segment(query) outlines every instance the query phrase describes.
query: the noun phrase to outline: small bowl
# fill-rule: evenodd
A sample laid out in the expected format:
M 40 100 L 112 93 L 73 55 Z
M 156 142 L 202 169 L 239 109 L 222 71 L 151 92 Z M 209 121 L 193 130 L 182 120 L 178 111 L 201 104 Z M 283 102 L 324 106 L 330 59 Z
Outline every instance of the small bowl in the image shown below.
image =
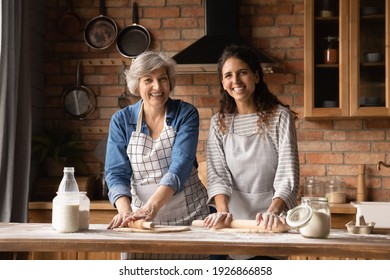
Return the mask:
M 368 52 L 364 54 L 364 60 L 367 62 L 383 62 L 384 59 L 384 55 L 382 53 L 378 52 Z
M 333 15 L 333 11 L 329 10 L 321 10 L 320 12 L 320 16 L 323 17 L 332 17 Z
M 351 221 L 346 224 L 346 225 L 348 232 L 352 234 L 370 234 L 372 231 L 374 227 L 375 223 L 373 222 L 369 223 L 365 225 L 356 226 L 354 221 Z

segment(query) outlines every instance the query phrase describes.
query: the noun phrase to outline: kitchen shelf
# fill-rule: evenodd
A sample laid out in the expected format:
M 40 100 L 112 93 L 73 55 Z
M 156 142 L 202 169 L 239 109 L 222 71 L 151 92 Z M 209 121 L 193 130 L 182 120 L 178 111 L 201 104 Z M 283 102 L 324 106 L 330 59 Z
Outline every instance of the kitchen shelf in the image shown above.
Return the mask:
M 327 17 L 320 17 L 324 0 L 305 0 L 304 59 L 304 117 L 308 119 L 328 119 L 366 117 L 390 117 L 389 103 L 390 97 L 390 66 L 390 2 L 383 0 L 331 0 L 333 16 Z M 338 58 L 336 64 L 323 64 L 327 37 L 335 37 L 339 40 L 334 44 Z M 384 60 L 377 62 L 366 62 L 363 55 L 369 52 L 378 52 L 384 54 Z M 378 7 L 379 14 L 362 15 L 362 7 Z M 322 105 L 333 101 L 338 106 L 329 108 Z M 361 102 L 365 100 L 379 100 L 374 103 Z M 378 88 L 377 84 L 383 84 L 382 88 Z

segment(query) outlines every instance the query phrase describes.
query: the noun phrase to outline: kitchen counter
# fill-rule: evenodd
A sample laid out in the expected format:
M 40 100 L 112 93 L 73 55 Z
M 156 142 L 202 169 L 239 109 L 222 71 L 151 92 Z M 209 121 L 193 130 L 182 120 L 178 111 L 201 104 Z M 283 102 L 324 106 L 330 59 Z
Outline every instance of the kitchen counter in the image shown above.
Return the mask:
M 302 237 L 299 233 L 292 231 L 285 233 L 231 233 L 191 227 L 190 231 L 170 233 L 151 233 L 119 232 L 107 229 L 105 224 L 90 224 L 90 230 L 76 233 L 59 233 L 53 230 L 50 223 L 0 223 L 0 251 L 7 252 L 19 252 L 34 251 L 39 252 L 68 251 L 93 252 L 121 252 L 126 251 L 137 252 L 211 254 L 241 254 L 279 256 L 315 256 L 345 258 L 390 259 L 390 233 L 379 233 L 367 235 L 350 235 L 346 230 L 332 229 L 328 239 L 310 239 Z

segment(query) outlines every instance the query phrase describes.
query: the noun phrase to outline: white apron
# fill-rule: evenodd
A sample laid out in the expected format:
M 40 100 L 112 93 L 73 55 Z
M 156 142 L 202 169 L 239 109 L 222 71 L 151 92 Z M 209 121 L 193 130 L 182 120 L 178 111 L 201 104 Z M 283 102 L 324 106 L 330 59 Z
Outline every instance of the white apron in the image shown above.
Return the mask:
M 223 142 L 227 164 L 232 175 L 233 181 L 233 186 L 232 193 L 229 204 L 229 210 L 233 215 L 234 219 L 247 219 L 254 220 L 258 212 L 266 212 L 272 202 L 274 191 L 273 185 L 277 163 L 277 153 L 267 133 L 260 134 L 255 130 L 252 135 L 242 135 L 234 134 L 234 115 L 229 131 L 224 138 Z M 229 255 L 233 259 L 248 259 L 255 256 L 250 255 Z
M 143 105 L 139 114 L 136 130 L 132 134 L 127 148 L 127 152 L 133 172 L 131 181 L 132 207 L 134 211 L 142 207 L 157 189 L 161 179 L 167 172 L 171 163 L 171 152 L 176 133 L 172 127 L 167 125 L 165 120 L 164 127 L 158 139 L 155 139 L 141 132 L 143 113 Z M 209 213 L 209 209 L 207 205 L 207 191 L 199 179 L 197 170 L 194 166 L 189 178 L 184 185 L 184 191 L 173 196 L 159 211 L 154 220 L 155 224 L 168 225 L 190 225 L 194 219 L 204 219 Z M 204 259 L 208 257 L 204 255 L 157 254 L 141 254 L 129 253 L 127 257 L 122 254 L 122 258 L 130 259 Z

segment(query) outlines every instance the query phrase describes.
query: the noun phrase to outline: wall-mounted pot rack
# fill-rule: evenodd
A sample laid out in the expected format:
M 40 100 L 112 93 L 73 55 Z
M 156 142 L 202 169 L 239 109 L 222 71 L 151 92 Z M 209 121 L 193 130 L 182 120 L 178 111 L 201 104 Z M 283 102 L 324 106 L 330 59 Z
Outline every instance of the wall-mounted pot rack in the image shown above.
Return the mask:
M 97 59 L 87 59 L 67 60 L 63 63 L 69 66 L 76 66 L 78 62 L 79 61 L 80 61 L 82 66 L 120 66 L 124 64 L 127 65 L 131 65 L 132 59 L 114 58 L 101 58 Z

